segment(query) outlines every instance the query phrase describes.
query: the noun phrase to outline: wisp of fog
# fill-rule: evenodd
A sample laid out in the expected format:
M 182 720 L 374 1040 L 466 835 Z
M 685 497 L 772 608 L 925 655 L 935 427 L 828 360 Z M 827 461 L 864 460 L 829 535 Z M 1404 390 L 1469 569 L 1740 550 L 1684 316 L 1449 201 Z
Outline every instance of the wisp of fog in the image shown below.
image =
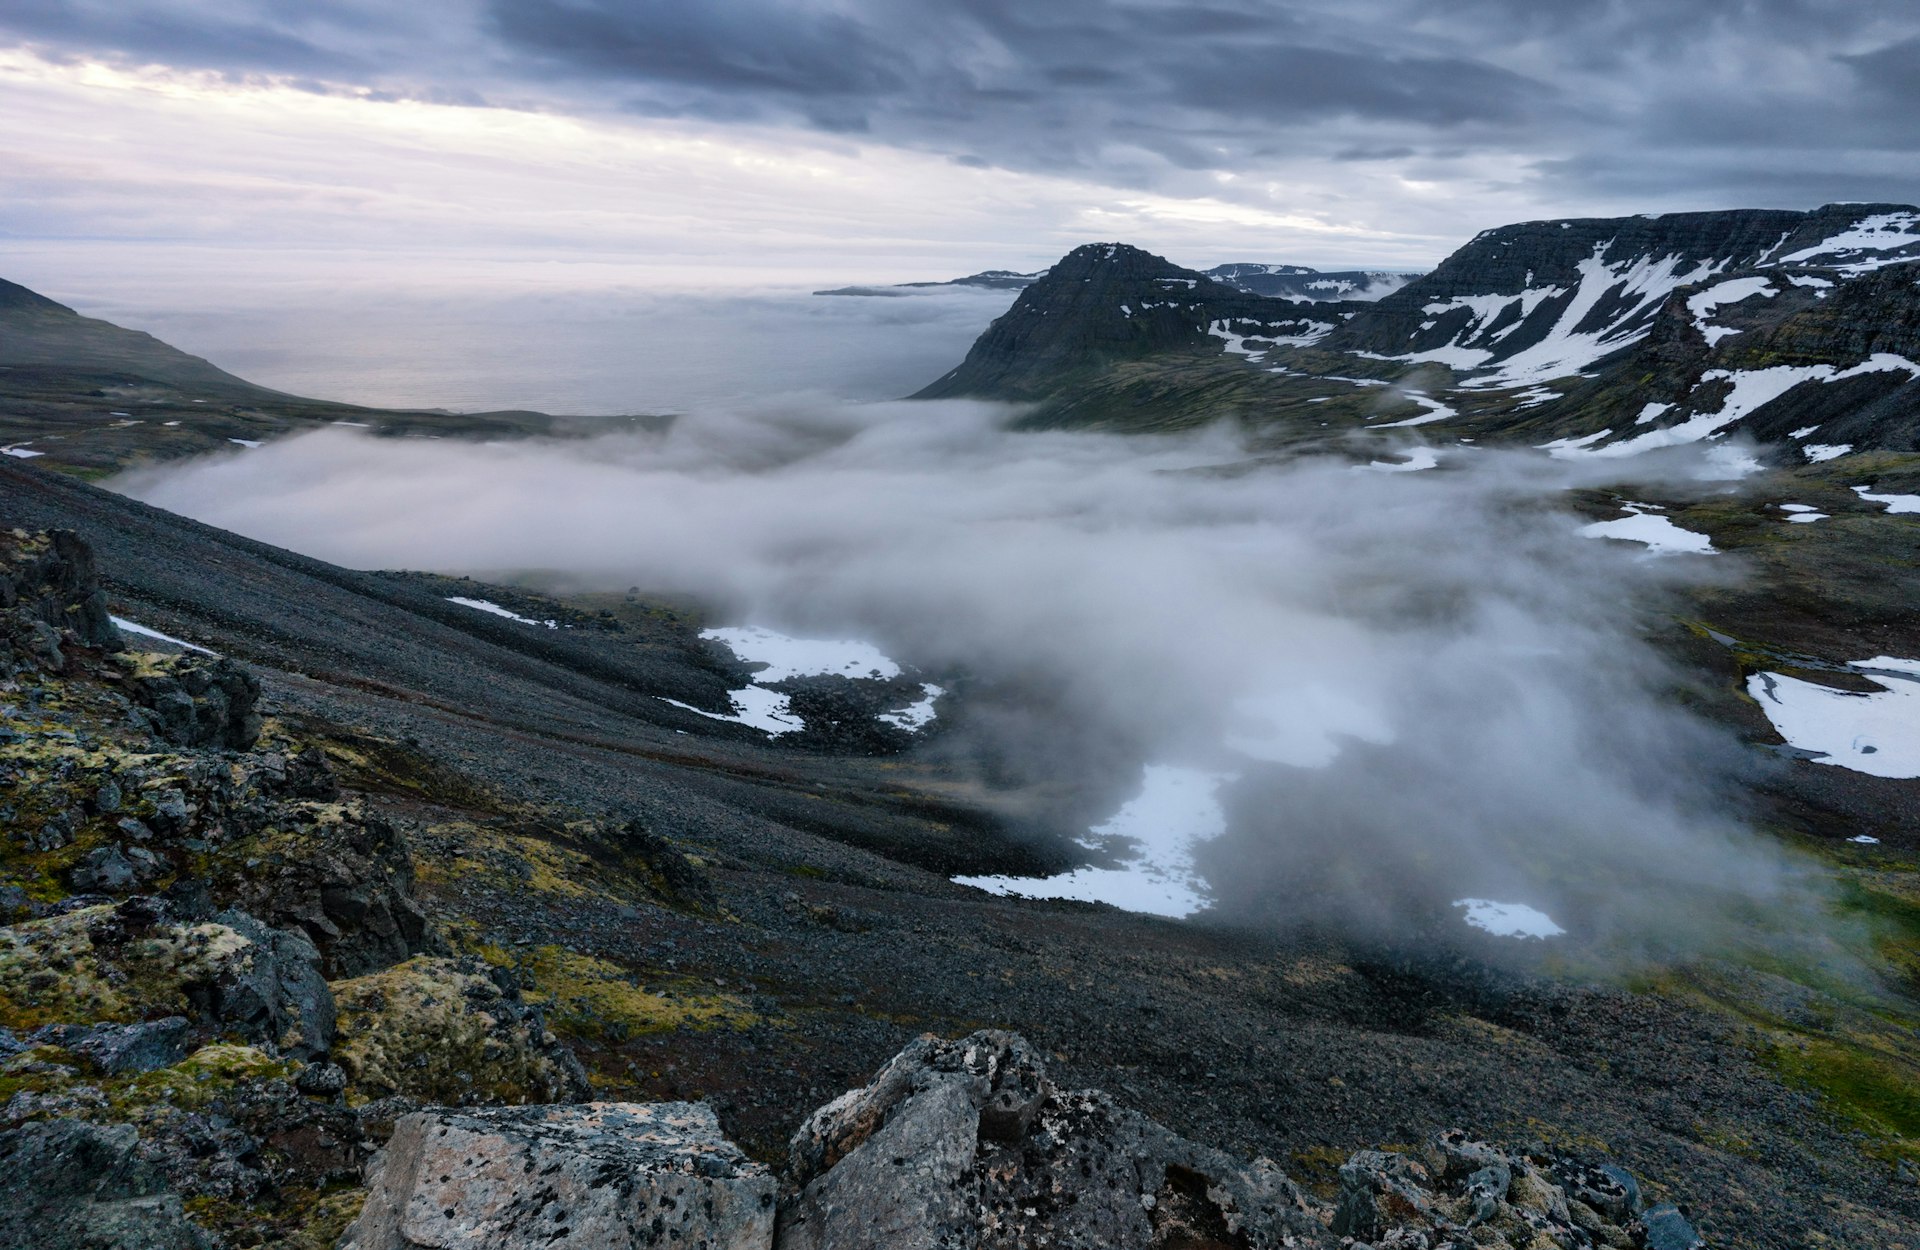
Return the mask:
M 1777 907 L 1804 888 L 1801 871 L 1742 827 L 1734 783 L 1743 753 L 1671 697 L 1679 677 L 1641 637 L 1648 612 L 1685 580 L 1715 574 L 1712 557 L 1646 558 L 1642 548 L 1581 537 L 1578 519 L 1554 505 L 1577 470 L 1533 455 L 1453 449 L 1429 472 L 1374 472 L 1346 457 L 1252 458 L 1231 429 L 1165 438 L 1006 430 L 1004 409 L 957 402 L 797 405 L 683 417 L 664 433 L 480 445 L 323 431 L 224 456 L 123 477 L 117 487 L 148 502 L 346 566 L 562 576 L 572 587 L 686 593 L 712 605 L 715 622 L 768 625 L 794 635 L 865 638 L 939 681 L 959 674 L 977 703 L 942 747 L 951 763 L 1078 798 L 1080 829 L 1125 799 L 1146 765 L 1173 765 L 1221 778 L 1227 832 L 1194 851 L 1217 915 L 1252 922 L 1316 922 L 1376 935 L 1432 922 L 1462 898 L 1524 901 L 1582 936 L 1621 947 L 1701 941 L 1712 917 Z

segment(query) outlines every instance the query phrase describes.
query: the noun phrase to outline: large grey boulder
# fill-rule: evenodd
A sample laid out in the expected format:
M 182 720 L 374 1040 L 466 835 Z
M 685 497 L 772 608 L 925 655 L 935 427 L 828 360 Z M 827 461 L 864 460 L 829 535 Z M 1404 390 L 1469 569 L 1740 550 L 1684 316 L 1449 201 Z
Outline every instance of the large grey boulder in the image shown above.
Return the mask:
M 751 1162 L 723 1135 L 711 1107 L 690 1103 L 640 1104 L 594 1103 L 506 1108 L 427 1110 L 398 1119 L 392 1138 L 370 1166 L 367 1204 L 338 1244 L 338 1250 L 411 1250 L 485 1246 L 489 1250 L 548 1250 L 559 1245 L 611 1250 L 672 1246 L 682 1250 L 769 1250 L 773 1243 L 776 1187 L 769 1170 Z
M 985 1030 L 955 1042 L 923 1037 L 898 1055 L 869 1083 L 814 1113 L 790 1144 L 790 1173 L 802 1189 L 781 1213 L 781 1250 L 966 1250 L 1043 1245 L 1061 1250 L 1102 1250 L 1218 1244 L 1260 1249 L 1327 1240 L 1326 1214 L 1267 1159 L 1248 1163 L 1182 1138 L 1097 1091 L 1055 1091 L 1036 1052 L 1018 1035 Z
M 52 1250 L 205 1250 L 211 1242 L 185 1215 L 181 1199 L 140 1155 L 138 1134 L 130 1124 L 100 1125 L 67 1119 L 29 1123 L 0 1135 L 0 1173 L 9 1181 L 9 1197 L 0 1203 L 0 1246 Z

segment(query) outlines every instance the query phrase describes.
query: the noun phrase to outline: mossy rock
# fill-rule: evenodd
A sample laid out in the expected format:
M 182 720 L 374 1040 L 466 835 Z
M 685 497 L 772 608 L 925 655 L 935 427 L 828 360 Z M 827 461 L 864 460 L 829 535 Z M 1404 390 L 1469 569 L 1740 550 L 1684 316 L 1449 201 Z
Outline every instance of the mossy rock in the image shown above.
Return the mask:
M 609 961 L 579 954 L 554 945 L 531 949 L 514 962 L 516 971 L 525 983 L 525 998 L 544 1007 L 553 1029 L 561 1035 L 599 1042 L 621 1042 L 629 1038 L 679 1030 L 746 1029 L 760 1021 L 745 1001 L 732 995 L 699 990 L 688 984 L 666 984 L 652 989 L 640 987 L 632 973 Z
M 189 987 L 210 982 L 247 957 L 253 943 L 230 926 L 214 923 L 157 926 L 151 933 L 105 950 L 96 945 L 95 934 L 112 919 L 115 909 L 104 905 L 0 930 L 0 1026 L 22 1031 L 57 1022 L 124 1022 L 189 1012 Z
M 333 1057 L 349 1074 L 349 1099 L 356 1101 L 398 1095 L 451 1105 L 574 1101 L 586 1095 L 585 1077 L 578 1063 L 546 1027 L 541 1011 L 522 1001 L 512 977 L 478 959 L 419 956 L 381 972 L 333 983 L 339 1023 Z

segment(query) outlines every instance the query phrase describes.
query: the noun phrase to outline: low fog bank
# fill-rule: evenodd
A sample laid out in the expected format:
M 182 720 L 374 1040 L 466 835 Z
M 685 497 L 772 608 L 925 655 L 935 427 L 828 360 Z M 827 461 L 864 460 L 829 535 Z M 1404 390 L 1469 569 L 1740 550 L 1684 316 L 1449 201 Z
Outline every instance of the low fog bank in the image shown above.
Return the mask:
M 805 290 L 762 288 L 663 291 L 609 282 L 589 289 L 543 288 L 522 275 L 497 273 L 450 289 L 346 282 L 329 287 L 280 286 L 222 289 L 211 299 L 200 280 L 161 287 L 134 301 L 110 289 L 79 303 L 83 310 L 145 331 L 256 383 L 289 393 L 380 407 L 481 410 L 526 409 L 571 415 L 656 414 L 802 392 L 834 400 L 881 400 L 911 393 L 950 369 L 984 328 L 1011 303 L 1015 293 L 962 287 L 924 289 L 904 298 L 817 298 Z
M 1808 880 L 1739 819 L 1738 746 L 1681 711 L 1669 694 L 1679 679 L 1639 637 L 1643 617 L 1687 578 L 1728 574 L 1731 561 L 1643 558 L 1640 548 L 1586 539 L 1553 503 L 1578 474 L 1619 473 L 1530 455 L 1454 450 L 1436 471 L 1374 473 L 1337 457 L 1253 464 L 1228 430 L 1170 439 L 1002 431 L 1005 412 L 984 404 L 793 405 L 685 418 L 667 432 L 571 443 L 491 445 L 379 440 L 338 429 L 118 480 L 116 487 L 150 503 L 347 566 L 472 572 L 559 571 L 579 587 L 689 593 L 717 605 L 716 620 L 767 625 L 797 635 L 865 638 L 932 675 L 967 674 L 972 705 L 934 749 L 993 784 L 1030 783 L 1062 798 L 1055 815 L 1081 829 L 1128 797 L 1146 764 L 1170 764 L 1234 778 L 1219 791 L 1229 831 L 1197 853 L 1223 918 L 1321 923 L 1372 936 L 1428 928 L 1460 897 L 1506 899 L 1545 909 L 1578 938 L 1640 949 L 1708 940 L 1717 925 L 1769 911 L 1785 928 Z M 1676 457 L 1666 470 L 1687 477 L 1700 465 Z

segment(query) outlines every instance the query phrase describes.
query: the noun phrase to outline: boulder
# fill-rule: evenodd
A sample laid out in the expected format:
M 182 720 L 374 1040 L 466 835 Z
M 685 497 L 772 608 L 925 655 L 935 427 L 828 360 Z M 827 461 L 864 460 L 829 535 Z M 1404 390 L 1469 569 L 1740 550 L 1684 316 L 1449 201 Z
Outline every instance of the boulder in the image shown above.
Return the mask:
M 414 873 L 406 841 L 392 824 L 360 806 L 334 802 L 294 801 L 275 804 L 259 834 L 225 846 L 215 859 L 218 896 L 275 926 L 302 931 L 319 948 L 325 973 L 332 979 L 355 977 L 386 968 L 421 953 L 444 953 L 445 947 L 412 894 Z
M 767 1169 L 751 1162 L 723 1135 L 713 1109 L 701 1104 L 592 1104 L 463 1110 L 434 1109 L 403 1116 L 369 1170 L 367 1203 L 339 1243 L 339 1250 L 403 1250 L 481 1246 L 494 1250 L 548 1250 L 557 1244 L 604 1250 L 673 1246 L 693 1250 L 768 1250 L 773 1244 L 776 1185 Z
M 1706 1244 L 1677 1205 L 1670 1203 L 1663 1203 L 1647 1209 L 1639 1219 L 1643 1229 L 1647 1250 L 1702 1250 Z
M 103 1024 L 88 1030 L 84 1036 L 66 1043 L 68 1049 L 90 1061 L 100 1071 L 110 1075 L 146 1072 L 173 1066 L 185 1058 L 189 1048 L 190 1022 L 183 1016 L 172 1016 L 163 1019 L 127 1025 Z
M 73 531 L 58 530 L 44 533 L 0 532 L 0 609 L 8 614 L 0 626 L 0 652 L 10 648 L 17 660 L 61 670 L 67 662 L 62 647 L 69 644 L 114 651 L 123 645 L 121 636 L 111 619 L 90 546 Z
M 586 1075 L 577 1058 L 546 1027 L 540 1009 L 522 1000 L 513 973 L 469 956 L 455 959 L 420 956 L 382 972 L 332 983 L 340 1014 L 334 1057 L 358 1092 L 372 1098 L 405 1097 L 427 1102 L 466 1105 L 489 1103 L 541 1104 L 584 1100 L 590 1093 Z
M 138 1135 L 132 1125 L 97 1125 L 68 1118 L 26 1124 L 0 1135 L 0 1173 L 12 1181 L 9 1200 L 0 1203 L 0 1245 L 47 1250 L 204 1250 L 212 1243 L 186 1218 L 180 1198 L 140 1156 Z
M 246 1036 L 268 1041 L 283 1053 L 302 1060 L 325 1054 L 332 1045 L 337 1020 L 333 995 L 321 971 L 319 953 L 310 940 L 296 930 L 273 929 L 243 912 L 228 909 L 214 919 L 252 944 L 248 957 L 231 963 L 189 998 L 199 1003 L 209 1018 Z
M 181 747 L 217 747 L 245 751 L 254 745 L 262 726 L 259 680 L 249 668 L 222 656 L 143 654 L 134 658 L 126 684 L 132 700 L 148 709 L 155 734 L 164 740 Z
M 230 910 L 203 924 L 176 919 L 159 900 L 135 896 L 116 905 L 83 907 L 65 914 L 0 929 L 0 1011 L 33 1025 L 76 1022 L 133 1024 L 178 1015 L 209 1031 L 240 1036 L 299 1059 L 326 1053 L 334 1032 L 333 1001 L 311 942 L 296 932 L 272 929 L 246 914 Z
M 1265 1248 L 1326 1238 L 1326 1214 L 1267 1159 L 1247 1163 L 1180 1137 L 1142 1115 L 1120 1108 L 1100 1092 L 1061 1093 L 1053 1088 L 1039 1055 L 1017 1035 L 987 1030 L 956 1042 L 923 1037 L 897 1056 L 869 1083 L 814 1113 L 791 1142 L 789 1168 L 801 1191 L 782 1211 L 779 1236 L 783 1250 L 1016 1248 L 1036 1245 L 1097 1250 L 1218 1244 Z

